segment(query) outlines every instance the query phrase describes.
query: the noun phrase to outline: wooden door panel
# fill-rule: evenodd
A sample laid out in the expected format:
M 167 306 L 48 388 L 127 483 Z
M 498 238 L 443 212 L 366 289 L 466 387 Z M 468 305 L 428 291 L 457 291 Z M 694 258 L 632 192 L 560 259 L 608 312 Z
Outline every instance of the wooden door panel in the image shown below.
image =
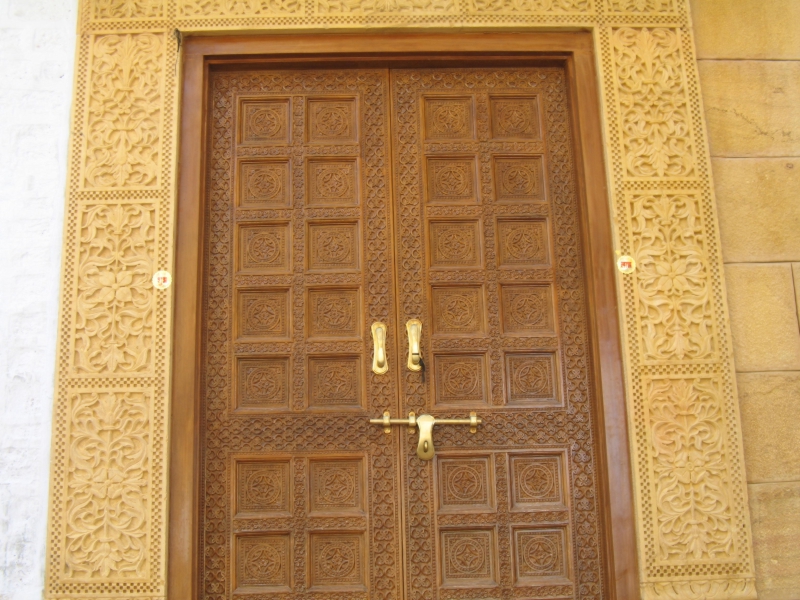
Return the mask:
M 400 599 L 401 578 L 399 434 L 385 436 L 380 428 L 368 425 L 368 417 L 390 409 L 396 414 L 398 358 L 392 345 L 387 348 L 391 370 L 382 376 L 371 373 L 372 342 L 368 335 L 372 322 L 383 321 L 395 335 L 394 271 L 390 240 L 388 73 L 380 70 L 326 71 L 288 71 L 212 72 L 210 83 L 204 297 L 201 519 L 199 590 L 208 599 L 240 597 Z
M 392 71 L 393 138 L 400 321 L 421 318 L 426 374 L 405 371 L 399 381 L 405 410 L 459 418 L 476 409 L 484 422 L 473 435 L 465 427 L 441 425 L 433 430 L 437 456 L 431 463 L 417 459 L 414 439 L 404 441 L 407 597 L 411 599 L 556 598 L 599 599 L 605 597 L 593 406 L 576 186 L 564 70 L 558 68 L 504 69 L 429 69 Z

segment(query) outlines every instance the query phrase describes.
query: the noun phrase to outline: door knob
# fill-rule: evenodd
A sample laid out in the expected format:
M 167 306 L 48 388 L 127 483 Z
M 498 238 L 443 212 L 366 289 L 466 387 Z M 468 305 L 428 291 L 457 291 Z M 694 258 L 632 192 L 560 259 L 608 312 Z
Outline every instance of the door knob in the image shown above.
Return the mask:
M 422 369 L 421 346 L 422 322 L 418 319 L 411 319 L 406 324 L 409 342 L 408 369 L 412 371 L 419 371 Z
M 375 374 L 385 374 L 388 370 L 388 363 L 386 353 L 386 342 L 387 328 L 385 324 L 381 322 L 374 322 L 371 327 L 374 347 L 373 362 L 372 369 Z
M 380 419 L 370 419 L 370 423 L 382 425 L 385 433 L 390 434 L 392 425 L 408 425 L 410 434 L 415 427 L 419 428 L 419 438 L 417 448 L 417 456 L 422 460 L 432 460 L 435 454 L 432 436 L 434 426 L 439 424 L 448 425 L 470 425 L 470 433 L 476 433 L 477 427 L 482 421 L 475 412 L 470 412 L 470 418 L 436 418 L 431 415 L 424 415 L 416 416 L 414 412 L 410 412 L 407 419 L 392 418 L 388 409 Z

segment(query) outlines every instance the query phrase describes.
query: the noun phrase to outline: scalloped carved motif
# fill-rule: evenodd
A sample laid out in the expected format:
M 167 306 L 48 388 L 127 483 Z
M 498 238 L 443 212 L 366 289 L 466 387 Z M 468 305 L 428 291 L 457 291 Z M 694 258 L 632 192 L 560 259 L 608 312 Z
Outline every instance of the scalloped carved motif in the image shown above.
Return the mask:
M 162 0 L 92 0 L 92 12 L 93 18 L 98 20 L 113 19 L 134 19 L 162 17 L 164 5 Z
M 477 13 L 525 14 L 534 13 L 581 13 L 590 11 L 592 7 L 592 0 L 470 0 L 470 12 Z
M 178 0 L 178 17 L 198 17 L 202 16 L 211 17 L 240 17 L 265 16 L 303 13 L 303 4 L 298 0 Z
M 621 28 L 613 31 L 612 41 L 621 128 L 625 170 L 625 176 L 635 178 L 682 178 L 696 176 L 696 163 L 694 142 L 690 119 L 683 61 L 681 54 L 679 34 L 674 29 L 660 28 Z
M 163 35 L 149 33 L 96 36 L 93 41 L 88 96 L 82 186 L 91 189 L 157 188 L 160 184 L 161 151 L 163 119 L 163 67 L 165 52 Z
M 341 14 L 364 15 L 387 13 L 442 14 L 455 12 L 457 6 L 454 0 L 315 0 L 315 13 L 322 15 L 328 14 L 332 15 Z
M 712 560 L 737 557 L 729 486 L 728 456 L 722 419 L 720 382 L 714 377 L 653 378 L 645 382 L 645 402 L 650 430 L 656 497 L 654 521 L 656 528 L 657 556 L 660 561 Z
M 132 374 L 144 374 L 152 370 L 154 325 L 154 301 L 152 291 L 153 258 L 155 253 L 156 216 L 154 205 L 134 204 L 110 205 L 85 205 L 80 215 L 80 238 L 78 252 L 78 290 L 75 319 L 73 367 L 75 373 L 87 375 Z
M 635 277 L 638 300 L 640 305 L 639 318 L 643 359 L 659 362 L 712 359 L 716 354 L 716 325 L 708 269 L 708 259 L 700 199 L 694 195 L 665 194 L 661 195 L 634 195 L 629 199 L 631 233 L 637 266 Z
M 152 492 L 152 460 L 150 454 L 152 419 L 152 395 L 148 392 L 84 392 L 73 394 L 70 400 L 70 426 L 68 464 L 65 489 L 69 491 L 66 502 L 64 576 L 69 579 L 85 581 L 122 581 L 146 578 L 150 575 L 150 520 L 149 499 Z

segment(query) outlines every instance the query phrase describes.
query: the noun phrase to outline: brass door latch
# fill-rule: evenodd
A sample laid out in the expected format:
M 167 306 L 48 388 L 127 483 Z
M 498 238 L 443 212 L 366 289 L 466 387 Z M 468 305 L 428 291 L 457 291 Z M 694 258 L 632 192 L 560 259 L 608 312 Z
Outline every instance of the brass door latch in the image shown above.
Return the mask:
M 387 326 L 381 322 L 374 322 L 371 327 L 374 348 L 373 355 L 373 362 L 372 369 L 375 374 L 385 374 L 388 370 L 388 366 L 386 350 Z
M 470 412 L 469 418 L 437 418 L 431 415 L 424 415 L 416 416 L 414 412 L 409 412 L 408 419 L 392 418 L 388 410 L 383 413 L 383 417 L 378 419 L 370 419 L 370 423 L 382 425 L 386 434 L 390 434 L 392 425 L 408 425 L 409 433 L 413 433 L 415 427 L 419 429 L 419 439 L 417 447 L 417 456 L 423 460 L 430 460 L 434 457 L 435 451 L 432 438 L 433 429 L 435 425 L 470 425 L 470 433 L 476 433 L 477 427 L 482 421 L 475 412 Z

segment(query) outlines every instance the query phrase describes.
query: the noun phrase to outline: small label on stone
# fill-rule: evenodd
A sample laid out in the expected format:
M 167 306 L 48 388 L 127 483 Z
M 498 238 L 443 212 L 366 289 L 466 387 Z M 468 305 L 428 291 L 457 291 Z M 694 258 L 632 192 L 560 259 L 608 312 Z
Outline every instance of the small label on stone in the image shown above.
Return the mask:
M 619 257 L 616 264 L 619 271 L 624 274 L 628 274 L 633 272 L 636 267 L 636 263 L 634 258 L 628 255 L 624 255 Z
M 164 290 L 168 288 L 172 282 L 172 278 L 171 274 L 167 271 L 158 271 L 153 275 L 152 282 L 154 287 L 159 290 Z

